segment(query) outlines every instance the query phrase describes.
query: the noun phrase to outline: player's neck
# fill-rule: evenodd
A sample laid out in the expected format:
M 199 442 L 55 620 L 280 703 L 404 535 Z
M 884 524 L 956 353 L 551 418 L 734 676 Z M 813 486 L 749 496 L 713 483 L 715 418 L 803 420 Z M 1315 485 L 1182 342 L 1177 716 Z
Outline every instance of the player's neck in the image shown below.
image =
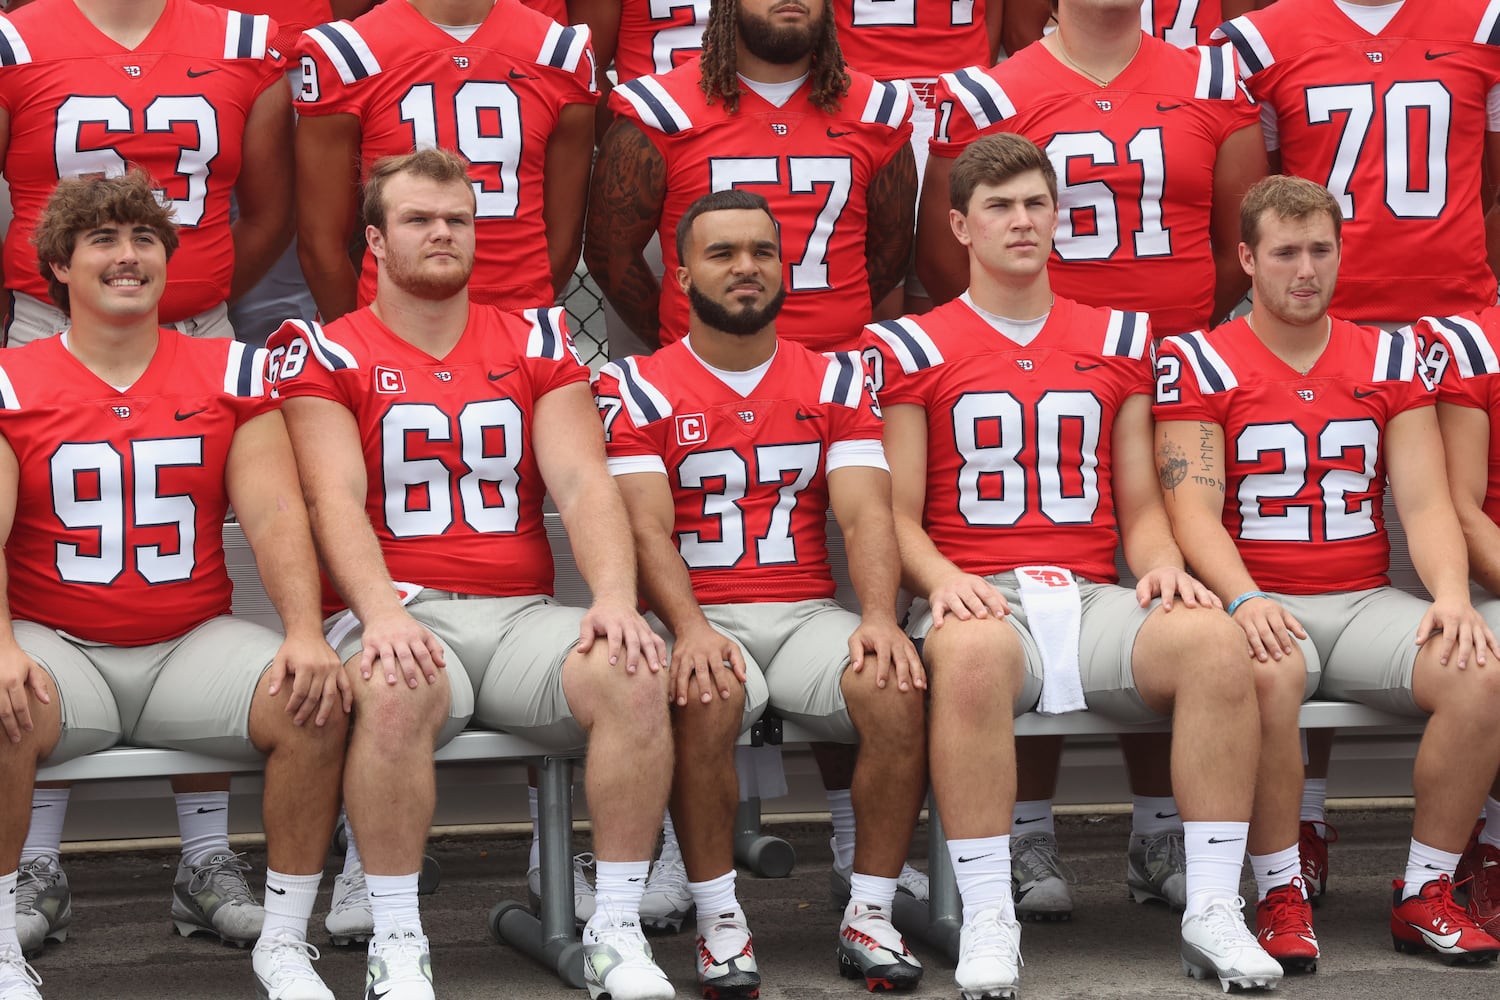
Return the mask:
M 809 73 L 812 66 L 812 56 L 810 55 L 791 63 L 776 63 L 759 58 L 748 51 L 741 40 L 737 45 L 735 70 L 738 74 L 757 83 L 769 84 L 784 83 L 797 79 Z
M 1247 321 L 1254 334 L 1268 350 L 1291 368 L 1305 375 L 1317 362 L 1327 347 L 1331 334 L 1331 319 L 1326 315 L 1307 325 L 1287 323 L 1260 307 L 1253 307 Z
M 71 0 L 95 28 L 126 49 L 133 49 L 145 40 L 163 13 L 168 0 Z
M 111 386 L 131 386 L 142 376 L 154 356 L 161 338 L 155 312 L 149 316 L 127 324 L 110 321 L 97 321 L 86 315 L 74 314 L 66 338 L 67 349 L 74 357 L 100 379 Z
M 1070 10 L 1069 14 L 1060 18 L 1057 31 L 1043 39 L 1043 45 L 1063 63 L 1101 86 L 1109 84 L 1129 66 L 1139 49 L 1143 37 L 1137 11 L 1123 11 L 1099 13 L 1074 11 Z
M 730 334 L 707 326 L 692 316 L 689 327 L 689 344 L 691 351 L 707 365 L 723 371 L 748 371 L 762 365 L 775 354 L 777 343 L 774 324 L 769 325 L 756 333 L 746 336 Z
M 376 317 L 399 338 L 441 361 L 456 346 L 468 324 L 471 304 L 466 289 L 461 293 L 442 300 L 424 299 L 385 287 L 379 288 L 370 308 Z
M 971 261 L 969 295 L 974 305 L 988 313 L 1011 320 L 1024 321 L 1037 319 L 1047 313 L 1054 303 L 1054 295 L 1045 271 L 1026 279 L 995 275 L 986 271 L 977 263 Z
M 491 11 L 494 5 L 494 0 L 407 0 L 426 19 L 437 24 L 452 26 L 461 26 L 477 24 L 483 21 Z

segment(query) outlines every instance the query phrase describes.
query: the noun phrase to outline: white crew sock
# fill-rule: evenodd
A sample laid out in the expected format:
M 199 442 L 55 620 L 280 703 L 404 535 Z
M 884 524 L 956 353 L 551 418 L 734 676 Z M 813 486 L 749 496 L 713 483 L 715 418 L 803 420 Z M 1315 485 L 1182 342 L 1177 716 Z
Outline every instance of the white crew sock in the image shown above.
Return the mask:
M 60 865 L 60 846 L 70 793 L 70 788 L 33 788 L 30 824 L 20 856 L 22 863 L 48 858 L 55 865 Z
M 850 884 L 851 890 L 850 901 L 862 905 L 878 907 L 890 913 L 898 886 L 898 879 L 893 877 L 882 877 L 867 875 L 856 872 L 851 875 Z
M 1183 822 L 1174 797 L 1137 796 L 1132 799 L 1132 835 L 1146 840 L 1164 834 L 1182 831 Z
M 528 786 L 527 792 L 528 802 L 528 808 L 531 825 L 532 835 L 528 858 L 528 871 L 540 867 L 538 789 L 534 786 Z
M 1007 920 L 1014 919 L 1015 912 L 1012 892 L 1010 847 L 1011 835 L 946 841 L 963 905 L 963 922 L 969 924 L 982 910 L 999 909 Z
M 855 817 L 850 789 L 826 790 L 832 820 L 834 860 L 835 866 L 846 869 L 851 868 L 854 862 L 856 835 Z
M 1234 900 L 1239 894 L 1239 885 L 1246 849 L 1248 822 L 1185 822 L 1184 829 L 1187 898 L 1184 919 L 1202 912 L 1212 901 L 1225 899 Z
M 688 882 L 689 890 L 697 910 L 697 926 L 699 934 L 704 934 L 725 915 L 742 911 L 735 892 L 736 871 L 732 868 L 728 873 L 703 882 Z
M 1306 822 L 1326 822 L 1327 778 L 1305 778 L 1304 783 L 1300 816 L 1300 820 Z
M 341 818 L 344 824 L 346 851 L 342 874 L 347 877 L 362 869 L 361 860 L 354 831 L 348 820 L 346 811 L 341 810 Z
M 306 941 L 307 926 L 316 900 L 321 874 L 289 875 L 267 869 L 264 902 L 265 917 L 260 939 L 269 943 L 281 935 L 296 941 Z
M 663 820 L 661 858 L 670 855 L 681 856 L 680 848 L 670 813 L 666 813 Z
M 1250 855 L 1249 859 L 1257 889 L 1257 901 L 1264 900 L 1270 891 L 1281 886 L 1288 885 L 1292 880 L 1301 878 L 1299 844 L 1295 844 L 1280 851 L 1264 855 Z M 1303 897 L 1307 899 L 1307 890 L 1304 884 L 1302 888 Z
M 213 855 L 231 853 L 228 837 L 228 814 L 229 794 L 227 790 L 177 793 L 174 796 L 182 845 L 182 857 L 191 865 Z
M 1500 849 L 1500 801 L 1493 797 L 1488 797 L 1485 806 L 1485 824 L 1480 833 L 1479 842 Z
M 1017 801 L 1013 809 L 1013 817 L 1011 831 L 1012 836 L 1019 837 L 1040 832 L 1044 832 L 1055 835 L 1055 826 L 1052 799 L 1041 800 Z
M 1419 894 L 1423 886 L 1445 874 L 1451 879 L 1461 858 L 1460 854 L 1446 852 L 1422 843 L 1413 838 L 1410 842 L 1409 852 L 1404 879 L 1403 899 L 1410 898 Z
M 377 938 L 398 933 L 410 933 L 419 936 L 423 935 L 418 898 L 419 871 L 407 875 L 385 876 L 367 874 L 367 884 L 374 926 L 374 934 Z
M 602 913 L 607 909 L 623 922 L 638 921 L 640 905 L 650 867 L 650 861 L 610 862 L 595 860 L 595 886 L 596 912 Z
M 18 885 L 18 870 L 0 876 L 0 953 L 11 951 L 20 954 L 20 947 L 17 930 L 16 893 Z

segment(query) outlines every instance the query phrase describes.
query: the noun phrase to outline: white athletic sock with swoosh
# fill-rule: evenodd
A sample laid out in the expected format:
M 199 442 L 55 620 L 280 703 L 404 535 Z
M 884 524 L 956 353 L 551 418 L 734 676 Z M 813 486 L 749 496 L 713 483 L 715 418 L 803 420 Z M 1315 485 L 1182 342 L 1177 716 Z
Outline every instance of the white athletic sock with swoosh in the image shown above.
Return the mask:
M 962 900 L 964 924 L 970 923 L 981 911 L 999 908 L 1006 919 L 1015 919 L 1011 880 L 1010 835 L 1004 836 L 947 841 L 947 846 L 954 868 L 957 885 Z
M 640 905 L 651 864 L 650 860 L 623 862 L 595 861 L 595 894 L 596 912 L 602 912 L 607 908 L 617 917 L 627 922 L 638 921 Z
M 0 954 L 9 951 L 20 952 L 16 919 L 16 895 L 18 884 L 18 870 L 0 876 Z
M 366 879 L 374 927 L 373 933 L 376 939 L 398 933 L 423 936 L 418 897 L 419 871 L 405 875 L 387 876 L 367 874 Z
M 1247 846 L 1248 822 L 1184 822 L 1187 900 L 1184 920 L 1201 912 L 1214 900 L 1234 900 L 1239 894 L 1239 884 Z
M 40 788 L 34 788 L 32 795 L 31 820 L 20 857 L 23 863 L 47 858 L 55 865 L 60 864 L 60 845 L 70 794 L 70 788 Z
M 1053 800 L 1039 800 L 1019 801 L 1014 804 L 1011 832 L 1012 836 L 1019 837 L 1041 832 L 1055 835 L 1055 824 L 1053 812 Z
M 229 791 L 178 793 L 174 795 L 182 846 L 182 857 L 192 864 L 213 855 L 232 853 L 228 838 L 228 819 Z
M 1288 884 L 1295 878 L 1301 878 L 1299 844 L 1294 842 L 1290 847 L 1265 855 L 1250 855 L 1249 859 L 1257 889 L 1257 901 L 1264 900 L 1271 890 Z M 1305 884 L 1302 889 L 1304 899 L 1307 892 Z
M 1424 885 L 1444 875 L 1452 878 L 1462 855 L 1446 852 L 1422 843 L 1413 838 L 1410 842 L 1402 899 L 1406 899 L 1418 895 Z
M 1170 796 L 1160 797 L 1135 795 L 1132 800 L 1132 834 L 1137 837 L 1148 839 L 1167 833 L 1180 832 L 1183 828 L 1183 822 L 1174 797 Z
M 298 941 L 306 941 L 307 926 L 313 909 L 321 879 L 321 873 L 306 875 L 291 875 L 278 872 L 267 868 L 264 901 L 265 917 L 260 939 L 269 943 L 282 936 Z

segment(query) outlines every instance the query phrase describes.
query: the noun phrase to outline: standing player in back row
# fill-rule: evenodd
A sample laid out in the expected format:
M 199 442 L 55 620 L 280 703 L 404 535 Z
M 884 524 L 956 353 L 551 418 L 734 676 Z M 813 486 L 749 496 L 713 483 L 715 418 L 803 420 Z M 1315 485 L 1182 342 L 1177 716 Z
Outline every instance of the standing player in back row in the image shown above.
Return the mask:
M 350 264 L 348 247 L 359 225 L 358 200 L 361 185 L 375 160 L 429 146 L 455 151 L 468 161 L 476 202 L 478 250 L 471 292 L 476 302 L 513 309 L 551 306 L 572 276 L 579 254 L 592 148 L 595 69 L 586 26 L 565 27 L 514 0 L 406 0 L 381 4 L 355 21 L 320 25 L 303 34 L 300 49 L 303 78 L 296 104 L 300 116 L 296 141 L 299 249 L 305 274 L 323 320 L 329 321 L 373 300 L 377 264 L 367 252 L 360 274 Z
M 674 226 L 694 200 L 713 191 L 740 187 L 766 197 L 781 225 L 784 257 L 788 260 L 788 299 L 781 315 L 780 336 L 816 350 L 852 349 L 873 308 L 906 276 L 911 246 L 916 179 L 909 143 L 909 94 L 902 85 L 881 83 L 845 66 L 826 0 L 726 0 L 713 6 L 700 58 L 666 74 L 643 77 L 617 87 L 609 99 L 618 117 L 602 141 L 589 209 L 585 256 L 590 272 L 624 321 L 650 346 L 674 342 L 687 333 L 688 298 L 672 281 L 664 287 L 643 258 L 643 250 L 659 230 L 666 272 L 675 273 Z

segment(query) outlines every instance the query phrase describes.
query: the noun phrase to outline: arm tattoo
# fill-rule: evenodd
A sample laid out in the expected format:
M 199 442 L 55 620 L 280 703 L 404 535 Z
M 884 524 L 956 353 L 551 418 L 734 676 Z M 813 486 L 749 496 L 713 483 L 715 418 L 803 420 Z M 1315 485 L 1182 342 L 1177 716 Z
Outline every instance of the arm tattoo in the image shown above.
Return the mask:
M 589 203 L 583 256 L 588 270 L 625 323 L 649 344 L 659 343 L 659 280 L 644 261 L 643 252 L 659 225 L 665 194 L 665 159 L 650 140 L 633 122 L 618 118 L 606 133 L 599 151 Z
M 910 265 L 916 217 L 916 174 L 914 155 L 908 143 L 901 146 L 871 180 L 866 193 L 867 219 L 866 245 L 867 271 L 873 308 L 906 277 Z
M 1164 441 L 1158 452 L 1158 473 L 1163 490 L 1175 493 L 1175 488 L 1183 482 L 1187 475 L 1188 463 L 1182 448 L 1170 441 Z
M 1199 421 L 1201 471 L 1208 474 L 1214 470 L 1215 449 L 1214 444 L 1214 430 L 1216 426 L 1212 423 Z

